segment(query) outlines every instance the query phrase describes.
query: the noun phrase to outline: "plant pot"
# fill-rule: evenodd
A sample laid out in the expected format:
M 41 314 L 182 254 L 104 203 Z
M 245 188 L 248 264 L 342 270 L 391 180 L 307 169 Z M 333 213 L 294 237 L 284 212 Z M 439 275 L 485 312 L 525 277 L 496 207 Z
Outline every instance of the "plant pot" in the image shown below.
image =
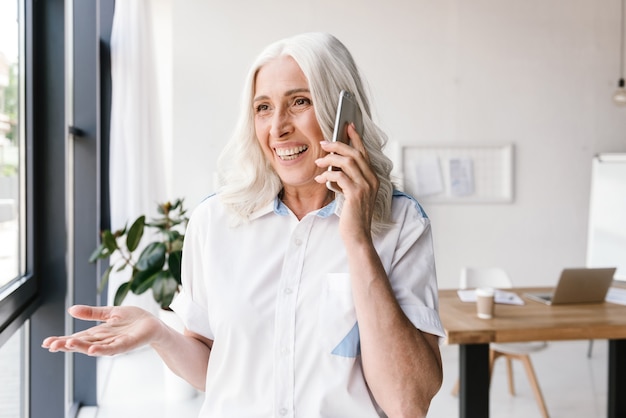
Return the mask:
M 195 398 L 198 394 L 198 390 L 174 373 L 163 363 L 164 389 L 164 398 L 170 401 L 182 401 Z M 184 325 L 177 315 L 174 311 L 159 310 L 159 318 L 167 325 L 177 331 L 182 333 L 184 329 Z

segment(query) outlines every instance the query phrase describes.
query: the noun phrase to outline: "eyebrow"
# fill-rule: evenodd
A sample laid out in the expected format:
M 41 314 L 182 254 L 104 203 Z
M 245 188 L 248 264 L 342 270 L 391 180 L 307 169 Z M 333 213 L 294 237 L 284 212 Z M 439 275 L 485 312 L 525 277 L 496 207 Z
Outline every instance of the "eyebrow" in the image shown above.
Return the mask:
M 297 89 L 292 89 L 285 92 L 284 97 L 288 97 L 299 93 L 310 93 L 310 89 L 306 88 L 295 88 Z M 253 101 L 254 102 L 265 100 L 269 99 L 269 96 L 263 95 L 254 98 Z

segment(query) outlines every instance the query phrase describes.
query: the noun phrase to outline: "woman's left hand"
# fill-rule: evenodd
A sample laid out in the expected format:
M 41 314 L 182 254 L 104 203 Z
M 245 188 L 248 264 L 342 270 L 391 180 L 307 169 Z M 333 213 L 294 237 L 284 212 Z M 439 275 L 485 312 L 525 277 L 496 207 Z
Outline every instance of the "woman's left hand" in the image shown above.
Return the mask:
M 340 225 L 340 230 L 344 238 L 371 240 L 371 226 L 376 198 L 379 186 L 379 180 L 371 167 L 367 151 L 360 136 L 356 131 L 353 123 L 347 127 L 351 145 L 338 142 L 331 142 L 325 141 L 321 142 L 322 148 L 329 153 L 324 157 L 315 161 L 319 167 L 326 168 L 332 166 L 342 169 L 335 171 L 325 171 L 316 177 L 318 183 L 336 182 L 343 192 L 345 199 L 342 209 Z

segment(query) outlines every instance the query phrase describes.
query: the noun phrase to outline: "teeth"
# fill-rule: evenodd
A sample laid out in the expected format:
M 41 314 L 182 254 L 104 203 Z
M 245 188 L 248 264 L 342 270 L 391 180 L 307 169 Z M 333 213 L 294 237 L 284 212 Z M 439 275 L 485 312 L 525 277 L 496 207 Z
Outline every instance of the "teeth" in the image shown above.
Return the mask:
M 297 158 L 299 154 L 307 150 L 309 146 L 303 145 L 302 146 L 290 148 L 277 148 L 276 150 L 276 154 L 283 160 L 291 160 Z

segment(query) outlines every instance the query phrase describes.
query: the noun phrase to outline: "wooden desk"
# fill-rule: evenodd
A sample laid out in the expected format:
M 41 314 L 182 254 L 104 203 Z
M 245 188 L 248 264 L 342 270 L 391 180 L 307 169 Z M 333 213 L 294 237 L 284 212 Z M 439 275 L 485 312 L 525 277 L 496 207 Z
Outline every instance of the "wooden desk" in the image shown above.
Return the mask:
M 475 303 L 461 302 L 455 290 L 439 290 L 439 308 L 442 321 L 447 334 L 447 344 L 460 344 L 460 390 L 459 394 L 460 406 L 460 417 L 465 418 L 471 417 L 484 418 L 489 417 L 489 342 L 549 341 L 589 339 L 609 339 L 608 374 L 608 409 L 607 414 L 608 418 L 626 417 L 626 399 L 623 395 L 626 391 L 626 306 L 611 303 L 550 306 L 524 298 L 523 292 L 552 290 L 544 288 L 517 288 L 508 290 L 518 293 L 525 300 L 524 306 L 496 304 L 494 319 L 479 319 L 476 315 Z

